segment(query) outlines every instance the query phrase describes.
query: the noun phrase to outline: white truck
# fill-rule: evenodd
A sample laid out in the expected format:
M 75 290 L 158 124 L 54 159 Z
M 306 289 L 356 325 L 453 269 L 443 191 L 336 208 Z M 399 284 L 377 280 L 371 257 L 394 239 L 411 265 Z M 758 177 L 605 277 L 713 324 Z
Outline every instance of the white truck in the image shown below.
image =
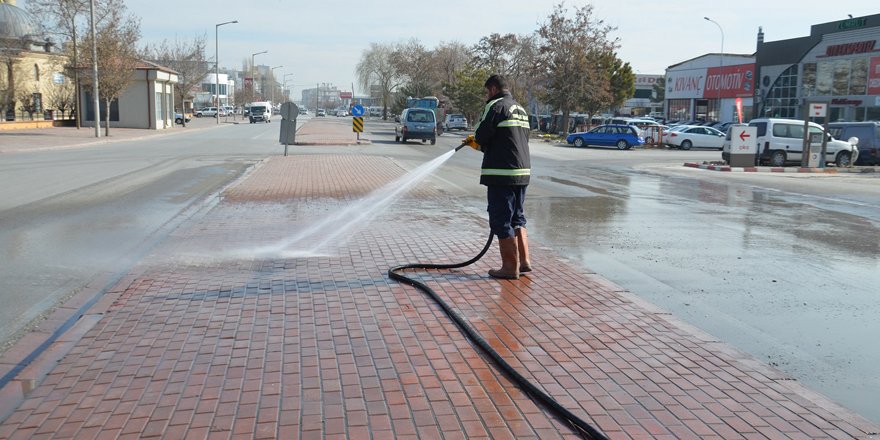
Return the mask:
M 251 124 L 258 122 L 264 122 L 268 123 L 271 121 L 272 113 L 272 104 L 268 101 L 263 102 L 252 102 L 249 107 L 249 112 L 248 117 Z

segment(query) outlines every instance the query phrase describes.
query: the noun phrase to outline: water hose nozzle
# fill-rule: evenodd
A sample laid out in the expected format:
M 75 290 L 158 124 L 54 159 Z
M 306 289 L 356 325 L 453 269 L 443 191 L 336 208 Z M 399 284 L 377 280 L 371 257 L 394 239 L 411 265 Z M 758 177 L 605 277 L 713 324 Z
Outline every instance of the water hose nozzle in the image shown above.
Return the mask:
M 464 147 L 467 146 L 467 143 L 462 143 L 462 144 L 455 148 L 454 151 L 458 151 Z

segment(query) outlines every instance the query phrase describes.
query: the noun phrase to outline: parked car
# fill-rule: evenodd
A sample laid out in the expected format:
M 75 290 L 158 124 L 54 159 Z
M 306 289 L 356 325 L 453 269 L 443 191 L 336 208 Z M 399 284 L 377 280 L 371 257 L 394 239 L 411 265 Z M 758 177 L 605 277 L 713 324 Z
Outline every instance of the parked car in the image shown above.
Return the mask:
M 184 123 L 184 119 L 185 117 L 185 122 L 190 122 L 191 118 L 189 114 L 184 115 L 184 114 L 179 112 L 175 112 L 175 123 L 181 125 Z
M 777 167 L 783 166 L 788 163 L 801 163 L 803 152 L 804 122 L 799 120 L 771 118 L 759 118 L 749 122 L 749 126 L 757 127 L 757 137 L 759 153 L 759 163 Z M 850 139 L 850 143 L 834 139 L 830 134 L 825 134 L 828 139 L 826 150 L 826 163 L 834 163 L 840 167 L 849 166 L 858 160 L 859 152 L 856 139 Z M 811 149 L 821 148 L 822 138 L 824 130 L 818 123 L 809 122 L 809 132 L 811 136 Z
M 450 131 L 454 129 L 463 130 L 467 130 L 468 126 L 467 120 L 465 116 L 461 114 L 447 114 L 444 123 L 444 131 Z
M 395 128 L 395 141 L 405 143 L 410 139 L 419 139 L 423 142 L 430 140 L 432 145 L 436 144 L 437 126 L 434 112 L 430 109 L 418 108 L 408 108 L 403 111 L 399 117 L 399 121 Z
M 197 118 L 206 117 L 204 116 L 211 117 L 217 117 L 219 113 L 217 107 L 205 107 L 195 111 L 194 114 Z
M 665 143 L 670 146 L 680 148 L 683 150 L 689 150 L 694 147 L 701 148 L 712 148 L 722 150 L 725 134 L 713 128 L 704 126 L 682 126 L 685 128 L 675 131 L 671 131 L 665 139 Z
M 325 117 L 326 115 L 326 110 L 321 108 L 318 108 L 316 112 L 316 116 L 319 117 Z
M 343 117 L 348 116 L 348 114 L 347 110 L 343 109 L 337 109 L 336 112 L 336 116 L 339 117 Z
M 566 142 L 577 147 L 581 147 L 589 145 L 600 146 L 615 146 L 621 150 L 629 149 L 634 146 L 640 146 L 644 144 L 644 139 L 640 136 L 637 127 L 623 124 L 616 124 L 612 125 L 602 125 L 585 132 L 572 133 L 566 138 Z
M 829 132 L 834 139 L 846 139 L 857 138 L 857 145 L 859 152 L 855 165 L 876 165 L 880 164 L 880 122 L 839 122 L 829 124 Z

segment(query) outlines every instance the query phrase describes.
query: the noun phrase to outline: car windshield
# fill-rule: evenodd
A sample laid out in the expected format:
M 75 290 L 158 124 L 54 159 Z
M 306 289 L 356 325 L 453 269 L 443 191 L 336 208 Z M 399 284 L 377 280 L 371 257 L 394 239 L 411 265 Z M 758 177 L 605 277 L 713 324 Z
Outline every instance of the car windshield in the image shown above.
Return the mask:
M 433 122 L 433 113 L 426 111 L 410 111 L 407 115 L 407 121 L 412 122 Z
M 252 109 L 250 110 L 256 113 L 265 112 L 266 110 L 266 108 L 262 106 L 254 106 L 250 108 Z

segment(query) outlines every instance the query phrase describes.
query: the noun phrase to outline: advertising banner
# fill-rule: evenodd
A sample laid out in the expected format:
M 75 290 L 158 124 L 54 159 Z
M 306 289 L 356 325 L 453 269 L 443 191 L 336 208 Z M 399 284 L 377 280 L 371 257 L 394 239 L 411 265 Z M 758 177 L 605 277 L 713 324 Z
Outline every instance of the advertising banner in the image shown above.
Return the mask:
M 706 73 L 706 69 L 690 69 L 682 71 L 668 72 L 666 80 L 665 99 L 685 99 L 702 98 Z
M 880 57 L 872 57 L 870 60 L 870 65 L 868 79 L 868 89 L 867 91 L 868 95 L 880 95 Z
M 749 97 L 753 96 L 755 84 L 755 63 L 728 66 L 686 70 L 668 73 L 666 81 L 666 99 L 701 99 L 726 98 Z
M 720 88 L 720 97 L 725 98 L 748 97 L 753 96 L 755 75 L 755 64 L 738 65 L 709 68 L 707 72 L 703 97 L 706 98 L 718 98 Z

